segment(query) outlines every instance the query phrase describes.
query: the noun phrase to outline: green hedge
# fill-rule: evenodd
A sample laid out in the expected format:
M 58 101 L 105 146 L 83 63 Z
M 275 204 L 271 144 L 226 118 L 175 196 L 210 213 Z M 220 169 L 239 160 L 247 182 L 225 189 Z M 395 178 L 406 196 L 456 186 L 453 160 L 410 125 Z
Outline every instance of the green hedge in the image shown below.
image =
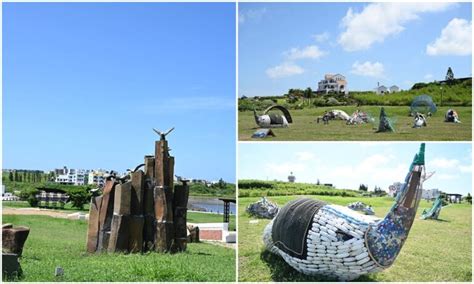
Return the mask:
M 238 184 L 239 190 L 239 197 L 254 197 L 267 196 L 290 195 L 321 195 L 334 196 L 353 197 L 360 196 L 360 192 L 352 190 L 336 189 L 328 186 L 302 183 L 294 183 L 275 181 L 245 180 L 239 180 Z

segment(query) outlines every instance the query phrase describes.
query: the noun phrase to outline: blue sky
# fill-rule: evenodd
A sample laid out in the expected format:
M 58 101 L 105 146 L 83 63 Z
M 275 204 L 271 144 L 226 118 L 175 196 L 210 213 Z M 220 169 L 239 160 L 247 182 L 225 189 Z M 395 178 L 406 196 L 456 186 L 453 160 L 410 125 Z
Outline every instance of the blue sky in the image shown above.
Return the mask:
M 254 96 L 283 95 L 291 88 L 307 88 L 317 89 L 317 83 L 327 73 L 340 73 L 346 76 L 349 90 L 371 90 L 376 87 L 378 82 L 387 86 L 396 85 L 403 89 L 409 89 L 415 82 L 429 82 L 435 80 L 444 80 L 448 66 L 452 67 L 455 77 L 471 76 L 472 25 L 471 3 L 321 3 L 239 3 L 239 95 Z
M 298 182 L 316 183 L 318 179 L 323 183 L 332 183 L 338 188 L 357 189 L 361 183 L 369 184 L 369 190 L 373 190 L 376 185 L 385 190 L 396 181 L 403 182 L 414 156 L 419 150 L 419 143 L 341 143 L 333 142 L 329 143 L 239 143 L 239 162 L 238 175 L 239 179 L 280 180 L 287 181 L 287 177 L 292 170 Z M 445 192 L 465 194 L 472 191 L 472 149 L 470 143 L 426 143 L 425 163 L 427 172 L 436 172 L 433 176 L 424 183 L 424 189 L 437 188 Z
M 154 140 L 159 139 L 151 128 L 166 129 L 175 126 L 175 131 L 169 135 L 169 143 L 176 160 L 175 174 L 184 176 L 215 180 L 221 177 L 228 181 L 235 181 L 235 3 L 180 4 L 174 3 L 3 3 L 3 168 L 51 169 L 65 165 L 76 168 L 103 168 L 121 171 L 142 163 L 144 155 L 154 153 Z

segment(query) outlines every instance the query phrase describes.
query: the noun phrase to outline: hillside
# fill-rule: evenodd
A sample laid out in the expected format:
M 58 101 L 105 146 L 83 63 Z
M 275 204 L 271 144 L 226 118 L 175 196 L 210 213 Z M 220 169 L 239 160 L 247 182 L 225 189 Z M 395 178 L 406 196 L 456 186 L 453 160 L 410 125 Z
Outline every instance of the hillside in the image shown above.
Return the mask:
M 273 104 L 279 104 L 291 109 L 298 109 L 311 108 L 325 106 L 360 105 L 409 106 L 415 97 L 422 94 L 431 95 L 437 106 L 440 106 L 442 96 L 442 106 L 472 106 L 472 79 L 465 79 L 463 80 L 456 80 L 451 84 L 442 84 L 441 82 L 421 83 L 416 83 L 411 89 L 398 92 L 393 94 L 379 95 L 371 91 L 358 92 L 350 92 L 347 96 L 340 94 L 319 95 L 312 93 L 308 96 L 309 93 L 299 89 L 290 89 L 288 93 L 280 96 L 249 98 L 239 98 L 238 103 L 238 111 L 263 110 Z

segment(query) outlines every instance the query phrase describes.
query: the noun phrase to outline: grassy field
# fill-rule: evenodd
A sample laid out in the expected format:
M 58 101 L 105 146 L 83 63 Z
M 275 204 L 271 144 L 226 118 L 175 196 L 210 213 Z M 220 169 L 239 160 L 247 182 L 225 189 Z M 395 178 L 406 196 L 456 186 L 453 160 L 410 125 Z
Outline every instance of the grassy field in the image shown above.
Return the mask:
M 461 281 L 472 282 L 472 224 L 472 209 L 471 205 L 465 204 L 450 205 L 442 209 L 439 220 L 420 220 L 419 217 L 424 208 L 429 208 L 432 203 L 421 201 L 416 219 L 405 244 L 395 262 L 391 267 L 381 272 L 360 277 L 357 281 L 402 281 Z M 258 223 L 248 223 L 253 219 L 245 212 L 245 208 L 251 203 L 256 201 L 260 198 L 239 198 L 239 281 L 323 281 L 328 279 L 306 276 L 297 272 L 288 265 L 279 257 L 263 250 L 262 233 L 269 220 L 263 219 L 258 219 Z M 393 202 L 392 198 L 384 197 L 365 198 L 359 197 L 311 196 L 314 198 L 326 201 L 333 204 L 346 205 L 351 202 L 361 201 L 373 206 L 376 216 L 383 217 L 388 211 Z M 275 196 L 268 198 L 281 206 L 298 196 Z
M 20 261 L 24 275 L 22 281 L 119 281 L 235 281 L 235 250 L 205 243 L 190 243 L 186 252 L 174 255 L 153 253 L 141 254 L 113 254 L 91 255 L 85 252 L 87 224 L 85 221 L 74 221 L 44 216 L 24 216 L 3 215 L 3 223 L 11 223 L 30 227 L 31 231 L 24 248 L 23 255 Z M 64 276 L 54 277 L 54 270 L 58 265 L 64 269 Z
M 417 129 L 412 128 L 413 122 L 413 118 L 408 116 L 408 112 L 409 108 L 404 106 L 389 106 L 385 107 L 386 112 L 390 118 L 394 120 L 395 124 L 395 133 L 374 133 L 376 125 L 372 124 L 352 125 L 346 125 L 344 121 L 338 120 L 330 121 L 328 125 L 324 125 L 321 121 L 318 125 L 316 122 L 317 117 L 323 115 L 326 110 L 339 109 L 346 111 L 350 115 L 356 110 L 356 106 L 337 106 L 335 107 L 324 107 L 295 110 L 290 111 L 293 121 L 289 128 L 278 128 L 272 129 L 276 136 L 263 139 L 252 139 L 251 137 L 258 127 L 255 122 L 253 113 L 249 111 L 239 112 L 238 124 L 239 132 L 239 140 L 272 141 L 280 140 L 285 141 L 293 140 L 296 141 L 317 141 L 347 140 L 352 141 L 356 140 L 361 141 L 387 140 L 420 141 L 440 141 L 459 140 L 464 141 L 471 140 L 472 116 L 472 111 L 471 107 L 455 107 L 462 122 L 461 124 L 447 123 L 444 122 L 444 115 L 449 107 L 440 107 L 436 113 L 427 122 L 428 126 Z M 380 111 L 380 107 L 374 106 L 364 106 L 359 109 L 367 112 L 378 120 Z

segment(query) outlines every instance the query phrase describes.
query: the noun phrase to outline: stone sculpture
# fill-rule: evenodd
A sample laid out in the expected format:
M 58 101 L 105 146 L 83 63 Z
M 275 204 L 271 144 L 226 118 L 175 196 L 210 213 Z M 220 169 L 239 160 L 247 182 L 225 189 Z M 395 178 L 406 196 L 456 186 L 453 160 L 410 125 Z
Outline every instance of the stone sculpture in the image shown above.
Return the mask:
M 265 218 L 270 219 L 274 218 L 277 213 L 278 213 L 279 207 L 274 203 L 268 200 L 264 197 L 263 197 L 258 201 L 249 205 L 246 210 L 250 215 L 260 218 Z
M 108 177 L 101 196 L 93 197 L 90 206 L 87 247 L 87 252 L 129 252 L 133 253 L 154 250 L 160 252 L 176 252 L 185 250 L 187 242 L 187 206 L 189 190 L 186 180 L 181 180 L 182 185 L 174 185 L 174 157 L 170 156 L 166 137 L 174 128 L 165 133 L 155 130 L 160 136 L 160 140 L 155 142 L 155 155 L 144 157 L 145 162 L 137 167 L 127 175 L 123 177 L 112 175 Z M 139 168 L 144 167 L 144 172 Z
M 254 109 L 254 117 L 256 122 L 259 127 L 267 128 L 278 127 L 288 127 L 291 122 L 292 124 L 292 117 L 287 109 L 279 105 L 272 105 L 266 109 L 262 115 L 257 115 L 257 113 Z M 279 110 L 284 114 L 278 114 L 272 113 L 268 114 L 268 112 L 275 109 Z
M 424 153 L 425 145 L 422 144 L 412 163 L 406 176 L 405 183 L 394 204 L 384 219 L 379 219 L 372 216 L 362 215 L 343 206 L 329 205 L 324 202 L 312 199 L 300 199 L 289 202 L 267 226 L 264 230 L 263 239 L 267 249 L 280 256 L 291 266 L 298 271 L 310 275 L 322 275 L 346 281 L 355 279 L 364 274 L 380 271 L 392 265 L 406 240 L 414 220 L 421 196 L 424 167 Z
M 22 254 L 24 245 L 26 241 L 29 234 L 30 229 L 27 227 L 15 227 L 11 224 L 3 224 L 2 227 L 2 266 L 3 278 L 12 279 L 21 276 L 22 272 L 20 264 L 18 259 Z

